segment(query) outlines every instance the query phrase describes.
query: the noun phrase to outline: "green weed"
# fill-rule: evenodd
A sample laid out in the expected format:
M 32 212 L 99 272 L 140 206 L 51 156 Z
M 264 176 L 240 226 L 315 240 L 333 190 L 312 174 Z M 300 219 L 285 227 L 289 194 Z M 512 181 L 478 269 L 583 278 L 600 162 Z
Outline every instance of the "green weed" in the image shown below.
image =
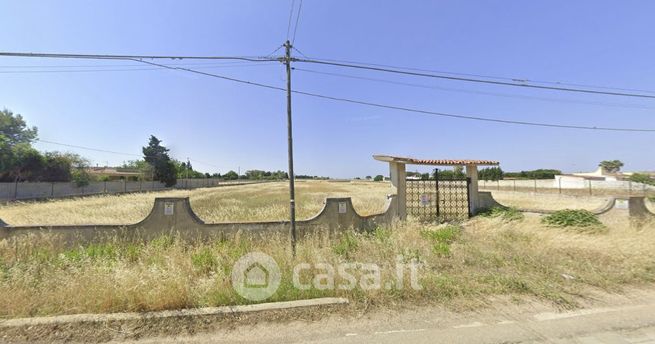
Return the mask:
M 485 217 L 500 218 L 506 221 L 519 221 L 524 219 L 524 214 L 519 210 L 515 208 L 511 207 L 491 207 L 493 208 L 485 209 L 478 213 L 479 216 Z
M 598 219 L 594 214 L 587 210 L 575 209 L 567 209 L 563 210 L 557 211 L 552 214 L 548 215 L 542 219 L 543 223 L 549 226 L 560 227 L 603 227 L 602 223 Z
M 333 246 L 333 251 L 338 255 L 343 257 L 348 258 L 356 251 L 359 245 L 356 235 L 351 232 L 349 232 L 342 235 L 338 243 Z

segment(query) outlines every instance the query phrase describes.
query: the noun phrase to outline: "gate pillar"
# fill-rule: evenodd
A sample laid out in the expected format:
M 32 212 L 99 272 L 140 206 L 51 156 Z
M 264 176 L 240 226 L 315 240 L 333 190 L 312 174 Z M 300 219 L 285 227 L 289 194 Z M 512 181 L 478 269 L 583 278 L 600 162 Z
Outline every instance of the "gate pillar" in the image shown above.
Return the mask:
M 478 174 L 477 165 L 466 165 L 466 172 L 467 178 L 470 178 L 470 185 L 469 190 L 468 199 L 470 203 L 470 208 L 471 214 L 475 215 L 479 207 L 478 182 Z
M 394 162 L 389 162 L 390 172 L 390 177 L 393 190 L 397 196 L 397 201 L 398 207 L 397 216 L 402 220 L 406 219 L 407 214 L 406 195 L 406 165 L 402 163 Z

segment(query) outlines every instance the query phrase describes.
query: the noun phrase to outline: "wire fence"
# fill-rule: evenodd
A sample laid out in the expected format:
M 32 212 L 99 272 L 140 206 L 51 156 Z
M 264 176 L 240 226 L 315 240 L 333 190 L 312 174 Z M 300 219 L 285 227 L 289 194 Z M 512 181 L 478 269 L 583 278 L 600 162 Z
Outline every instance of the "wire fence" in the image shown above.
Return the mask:
M 87 185 L 83 186 L 78 186 L 71 182 L 31 182 L 9 183 L 0 183 L 0 200 L 4 201 L 21 200 L 28 200 L 82 196 L 106 194 L 114 194 L 182 189 L 189 189 L 235 185 L 250 184 L 265 181 L 239 180 L 232 180 L 228 181 L 220 179 L 208 178 L 204 179 L 178 179 L 175 185 L 168 187 L 163 183 L 156 181 L 127 181 L 123 180 L 91 182 Z
M 585 196 L 646 196 L 651 197 L 655 196 L 655 186 L 629 181 L 583 180 L 570 181 L 559 179 L 532 179 L 530 180 L 524 179 L 518 180 L 501 180 L 495 181 L 479 180 L 479 189 L 487 191 L 508 191 L 572 195 Z

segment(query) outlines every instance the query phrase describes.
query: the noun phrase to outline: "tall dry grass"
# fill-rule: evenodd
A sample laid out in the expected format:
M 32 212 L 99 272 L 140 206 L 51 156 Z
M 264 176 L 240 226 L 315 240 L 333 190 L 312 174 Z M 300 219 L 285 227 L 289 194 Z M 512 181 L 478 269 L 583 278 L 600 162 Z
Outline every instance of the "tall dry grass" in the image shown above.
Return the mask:
M 231 266 L 246 252 L 261 251 L 274 257 L 283 273 L 281 287 L 269 301 L 301 299 L 323 296 L 346 296 L 358 305 L 377 304 L 391 307 L 395 305 L 436 303 L 458 308 L 479 306 L 495 295 L 507 295 L 537 297 L 567 307 L 575 305 L 575 298 L 591 287 L 615 291 L 626 285 L 652 283 L 655 279 L 655 228 L 652 223 L 640 228 L 610 228 L 602 233 L 592 234 L 543 226 L 537 217 L 509 220 L 477 217 L 461 226 L 428 225 L 412 222 L 378 229 L 369 233 L 347 233 L 337 238 L 313 237 L 299 242 L 297 258 L 291 258 L 286 238 L 273 238 L 257 242 L 246 240 L 189 243 L 165 236 L 148 243 L 128 243 L 117 238 L 112 242 L 65 250 L 53 236 L 24 238 L 20 241 L 0 243 L 0 317 L 10 317 L 97 312 L 143 311 L 249 303 L 233 291 L 230 280 Z M 419 274 L 423 290 L 412 290 L 407 283 L 403 289 L 364 290 L 359 287 L 353 290 L 298 290 L 293 287 L 290 274 L 295 264 L 327 262 L 334 265 L 344 262 L 376 263 L 383 268 L 383 282 L 392 275 L 398 254 L 406 261 L 416 260 L 422 264 Z
M 269 221 L 282 220 L 288 218 L 288 184 L 284 182 L 267 183 L 188 190 L 178 190 L 118 195 L 105 195 L 76 198 L 41 201 L 20 202 L 0 205 L 0 219 L 12 225 L 22 225 L 37 224 L 44 225 L 67 224 L 126 224 L 135 223 L 143 219 L 151 211 L 155 197 L 189 197 L 193 210 L 207 223 L 220 222 Z M 382 212 L 386 200 L 385 195 L 390 192 L 389 183 L 359 182 L 300 181 L 296 183 L 297 215 L 299 219 L 308 218 L 319 212 L 326 197 L 352 197 L 354 207 L 358 213 L 365 215 Z

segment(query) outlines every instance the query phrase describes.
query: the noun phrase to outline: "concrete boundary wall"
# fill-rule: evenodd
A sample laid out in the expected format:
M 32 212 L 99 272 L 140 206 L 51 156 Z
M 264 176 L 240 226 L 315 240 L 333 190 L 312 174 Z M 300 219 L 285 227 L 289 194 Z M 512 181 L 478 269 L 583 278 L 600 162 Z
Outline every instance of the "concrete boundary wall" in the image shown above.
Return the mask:
M 8 225 L 0 220 L 0 240 L 26 235 L 57 234 L 64 243 L 71 245 L 82 243 L 99 242 L 118 238 L 128 240 L 151 240 L 165 234 L 176 235 L 189 240 L 226 239 L 245 237 L 256 239 L 263 239 L 272 235 L 288 235 L 290 228 L 289 221 L 226 223 L 205 223 L 193 212 L 188 198 L 156 198 L 151 212 L 146 218 L 136 224 L 116 225 L 98 225 L 14 226 Z M 390 226 L 394 220 L 397 209 L 396 195 L 389 195 L 384 212 L 368 216 L 361 216 L 354 209 L 350 198 L 327 198 L 321 211 L 315 217 L 297 222 L 298 237 L 317 234 L 329 236 L 349 229 L 363 231 L 374 229 L 379 226 L 384 227 Z
M 623 220 L 638 221 L 655 220 L 655 215 L 646 206 L 645 201 L 645 197 L 636 197 L 610 197 L 605 204 L 591 211 L 595 215 L 599 216 L 602 222 L 607 223 L 612 223 Z M 484 208 L 501 207 L 506 207 L 495 200 L 490 192 L 480 192 L 480 201 Z M 544 214 L 545 215 L 554 213 L 556 210 L 528 209 L 519 207 L 519 211 L 530 213 Z
M 34 200 L 56 198 L 63 198 L 89 196 L 107 194 L 116 194 L 157 191 L 179 189 L 191 189 L 209 187 L 213 187 L 262 183 L 268 181 L 226 181 L 208 178 L 210 179 L 179 179 L 176 185 L 167 188 L 163 183 L 150 181 L 108 181 L 92 182 L 88 185 L 80 187 L 71 182 L 33 182 L 11 183 L 0 183 L 0 201 L 27 200 Z

